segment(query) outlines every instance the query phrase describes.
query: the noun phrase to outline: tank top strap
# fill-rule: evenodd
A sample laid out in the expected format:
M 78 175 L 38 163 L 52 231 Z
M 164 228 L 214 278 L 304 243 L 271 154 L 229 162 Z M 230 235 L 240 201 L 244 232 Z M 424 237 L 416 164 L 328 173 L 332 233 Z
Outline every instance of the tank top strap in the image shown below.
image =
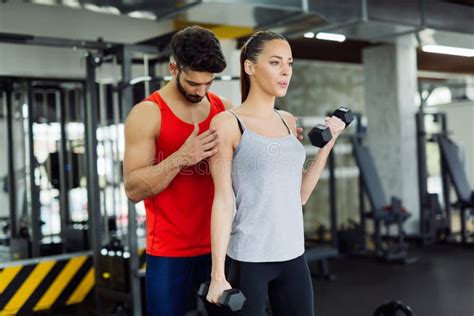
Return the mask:
M 274 110 L 280 118 L 288 130 L 289 134 L 293 134 L 289 126 L 281 114 L 278 110 L 274 109 Z
M 237 120 L 237 122 L 239 126 L 239 128 L 241 132 L 242 135 L 245 129 L 245 124 L 243 122 L 235 112 L 231 110 L 228 111 L 233 115 L 234 115 Z

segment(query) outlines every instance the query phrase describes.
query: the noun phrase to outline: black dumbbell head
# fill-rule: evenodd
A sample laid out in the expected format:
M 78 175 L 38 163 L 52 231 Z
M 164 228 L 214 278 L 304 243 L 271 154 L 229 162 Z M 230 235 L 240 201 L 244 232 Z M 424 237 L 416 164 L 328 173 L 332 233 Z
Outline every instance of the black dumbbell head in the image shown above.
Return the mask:
M 245 296 L 243 294 L 240 290 L 236 289 L 229 289 L 231 290 L 226 290 L 220 298 L 219 303 L 224 306 L 227 306 L 231 311 L 235 312 L 241 310 L 246 300 Z
M 346 127 L 351 123 L 354 119 L 352 112 L 349 107 L 341 106 L 333 113 L 333 116 L 335 116 L 342 120 L 345 123 Z
M 320 148 L 324 147 L 332 138 L 332 135 L 329 128 L 328 128 L 324 125 L 319 124 L 312 128 L 308 134 L 308 136 L 312 145 L 317 147 Z
M 209 282 L 207 283 L 202 283 L 199 288 L 197 293 L 199 297 L 205 298 L 207 295 L 209 288 L 210 284 Z
M 343 106 L 340 107 L 332 114 L 342 120 L 346 125 L 346 128 L 354 119 L 352 112 L 350 109 L 350 108 Z

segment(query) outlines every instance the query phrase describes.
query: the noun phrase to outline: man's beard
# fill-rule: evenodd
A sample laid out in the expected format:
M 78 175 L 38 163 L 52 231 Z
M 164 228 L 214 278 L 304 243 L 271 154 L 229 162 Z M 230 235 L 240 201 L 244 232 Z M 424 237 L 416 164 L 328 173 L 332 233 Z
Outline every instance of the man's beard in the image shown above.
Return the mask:
M 187 94 L 187 93 L 182 85 L 181 86 L 180 79 L 180 74 L 178 71 L 177 80 L 177 85 L 178 89 L 180 92 L 189 102 L 194 103 L 198 103 L 204 98 L 202 97 L 197 95 L 193 95 Z

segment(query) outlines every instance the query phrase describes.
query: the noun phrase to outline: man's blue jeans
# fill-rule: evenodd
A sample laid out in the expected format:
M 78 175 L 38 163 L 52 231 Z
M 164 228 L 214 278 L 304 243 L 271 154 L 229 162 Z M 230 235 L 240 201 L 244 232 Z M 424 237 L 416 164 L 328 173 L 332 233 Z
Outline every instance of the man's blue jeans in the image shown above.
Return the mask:
M 148 315 L 153 316 L 183 316 L 188 309 L 189 303 L 195 301 L 196 297 L 196 293 L 201 283 L 206 282 L 210 280 L 211 266 L 211 254 L 191 257 L 160 257 L 147 255 L 146 276 L 146 294 Z M 205 302 L 207 311 L 209 315 L 218 315 L 217 306 Z

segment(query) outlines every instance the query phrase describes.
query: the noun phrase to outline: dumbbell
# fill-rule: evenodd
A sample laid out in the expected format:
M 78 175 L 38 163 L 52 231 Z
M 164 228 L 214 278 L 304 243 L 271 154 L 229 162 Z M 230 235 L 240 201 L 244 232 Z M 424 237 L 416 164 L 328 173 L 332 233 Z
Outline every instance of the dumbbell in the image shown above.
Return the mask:
M 310 140 L 312 145 L 321 148 L 325 146 L 332 138 L 331 130 L 326 126 L 321 124 L 318 124 L 309 131 L 308 136 Z M 346 127 L 352 122 L 354 118 L 351 110 L 347 107 L 341 105 L 331 116 L 335 116 L 342 120 L 345 123 Z
M 412 310 L 410 307 L 399 301 L 389 301 L 379 306 L 373 314 L 373 316 L 398 316 L 396 315 L 412 316 L 414 315 Z
M 228 308 L 233 312 L 240 311 L 242 308 L 246 300 L 246 298 L 243 294 L 239 289 L 228 289 L 230 290 L 225 290 L 219 299 L 219 304 Z M 205 300 L 209 290 L 210 282 L 206 282 L 201 284 L 197 292 L 198 296 Z

